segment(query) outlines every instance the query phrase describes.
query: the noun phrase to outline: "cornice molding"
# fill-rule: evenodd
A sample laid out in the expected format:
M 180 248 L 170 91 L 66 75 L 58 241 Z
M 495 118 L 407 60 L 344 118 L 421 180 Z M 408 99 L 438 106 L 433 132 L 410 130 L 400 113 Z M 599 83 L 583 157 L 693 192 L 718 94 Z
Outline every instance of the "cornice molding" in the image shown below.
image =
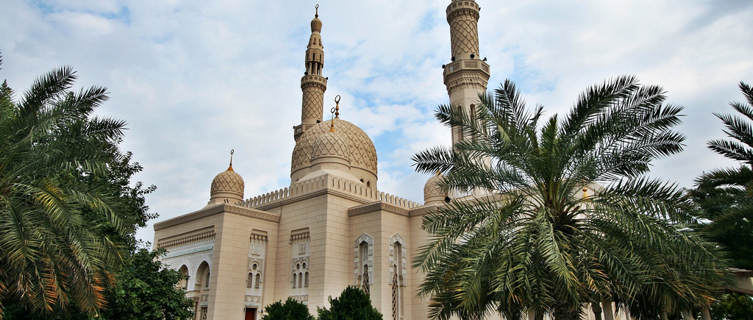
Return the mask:
M 221 203 L 219 204 L 214 204 L 193 212 L 160 222 L 154 225 L 154 230 L 156 231 L 203 218 L 222 213 L 230 213 L 252 218 L 273 222 L 279 222 L 280 218 L 279 215 L 252 208 L 238 206 L 230 204 Z

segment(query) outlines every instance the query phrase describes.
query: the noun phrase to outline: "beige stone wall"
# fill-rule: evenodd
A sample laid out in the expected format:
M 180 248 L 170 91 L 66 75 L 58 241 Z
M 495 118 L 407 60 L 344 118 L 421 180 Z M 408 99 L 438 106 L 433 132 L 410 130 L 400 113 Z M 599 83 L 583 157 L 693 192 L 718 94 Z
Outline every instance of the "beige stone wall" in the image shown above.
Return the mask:
M 211 276 L 214 280 L 210 284 L 214 289 L 210 291 L 209 319 L 242 319 L 246 308 L 245 296 L 246 288 L 246 278 L 248 271 L 248 254 L 250 246 L 250 235 L 255 230 L 261 231 L 267 234 L 270 240 L 277 238 L 277 223 L 254 218 L 232 213 L 222 213 L 215 242 L 215 258 L 214 269 Z M 265 261 L 263 305 L 273 302 L 275 288 L 265 284 L 273 284 L 276 277 L 276 268 L 272 267 L 271 262 L 276 260 L 276 251 L 268 241 Z
M 337 297 L 347 285 L 354 283 L 353 279 L 353 243 L 355 239 L 361 233 L 354 235 L 350 231 L 349 222 L 348 209 L 354 206 L 363 204 L 356 201 L 335 195 L 329 195 L 327 198 L 327 214 L 325 222 L 326 231 L 324 247 L 325 262 L 324 266 L 325 270 L 322 290 L 321 305 L 329 306 L 327 297 Z
M 411 287 L 414 291 L 414 298 L 411 300 L 410 309 L 414 320 L 424 319 L 428 319 L 428 307 L 429 299 L 426 297 L 421 297 L 417 295 L 417 291 L 425 276 L 418 268 L 411 268 Z M 428 234 L 422 227 L 423 215 L 410 217 L 410 255 L 411 259 L 413 259 L 421 247 L 429 242 Z
M 381 243 L 380 239 L 382 227 L 379 211 L 370 213 L 351 216 L 349 219 L 349 235 L 351 250 L 353 253 L 355 244 L 355 240 L 363 234 L 367 234 L 374 239 L 373 266 L 373 281 L 370 285 L 370 297 L 374 306 L 382 306 L 383 294 L 385 288 L 382 284 L 386 281 L 381 263 L 384 254 L 379 245 Z M 349 284 L 355 284 L 356 282 L 354 271 L 354 265 L 353 261 L 357 258 L 351 252 L 350 267 L 348 281 Z M 380 311 L 383 309 L 378 307 Z
M 321 305 L 322 298 L 320 294 L 324 279 L 324 238 L 326 206 L 326 197 L 323 195 L 288 204 L 269 210 L 280 214 L 281 219 L 278 228 L 278 233 L 275 241 L 277 254 L 274 266 L 278 273 L 274 280 L 275 288 L 274 299 L 266 304 L 279 300 L 285 300 L 290 296 L 300 293 L 301 291 L 294 292 L 291 286 L 292 277 L 291 268 L 292 254 L 290 238 L 292 231 L 308 227 L 311 237 L 309 251 L 310 249 L 309 287 L 304 291 L 308 293 L 308 305 L 311 312 L 316 312 L 316 306 Z

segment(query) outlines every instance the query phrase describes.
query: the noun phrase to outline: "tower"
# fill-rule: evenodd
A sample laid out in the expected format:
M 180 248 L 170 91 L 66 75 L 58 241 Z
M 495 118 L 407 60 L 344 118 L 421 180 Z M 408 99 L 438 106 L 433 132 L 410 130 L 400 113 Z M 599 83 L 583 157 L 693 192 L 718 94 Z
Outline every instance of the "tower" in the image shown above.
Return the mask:
M 322 121 L 323 109 L 323 95 L 326 90 L 327 78 L 322 76 L 322 71 L 324 64 L 324 54 L 321 36 L 322 23 L 318 16 L 318 5 L 317 3 L 315 16 L 311 23 L 311 33 L 305 56 L 305 66 L 306 70 L 301 80 L 302 98 L 301 124 L 294 127 L 294 138 L 297 142 L 299 138 L 308 128 Z
M 446 10 L 447 21 L 450 26 L 452 61 L 444 66 L 444 80 L 450 100 L 450 105 L 454 108 L 461 108 L 473 118 L 475 111 L 475 106 L 479 100 L 479 94 L 485 93 L 490 75 L 489 65 L 480 59 L 477 22 L 479 18 L 480 6 L 473 0 L 452 0 Z M 452 132 L 452 145 L 466 138 L 460 129 L 453 127 Z

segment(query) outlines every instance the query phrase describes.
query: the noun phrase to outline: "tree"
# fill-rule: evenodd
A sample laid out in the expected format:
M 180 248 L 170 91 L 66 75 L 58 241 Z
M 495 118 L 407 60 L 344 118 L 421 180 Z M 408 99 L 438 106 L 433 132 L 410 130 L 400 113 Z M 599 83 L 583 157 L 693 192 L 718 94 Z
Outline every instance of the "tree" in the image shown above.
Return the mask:
M 157 259 L 162 251 L 149 251 L 143 248 L 136 248 L 127 256 L 125 264 L 115 277 L 113 284 L 107 287 L 104 291 L 106 306 L 95 314 L 83 312 L 74 307 L 64 309 L 57 306 L 52 313 L 39 312 L 20 303 L 9 303 L 4 311 L 5 320 L 52 320 L 137 319 L 170 320 L 191 319 L 193 315 L 191 308 L 192 304 L 191 300 L 186 298 L 183 290 L 176 285 L 184 276 L 177 271 L 168 269 Z
M 382 316 L 371 304 L 369 296 L 360 289 L 349 285 L 341 294 L 338 298 L 329 298 L 331 309 L 323 308 L 318 308 L 318 320 L 382 320 Z
M 713 246 L 683 225 L 692 221 L 692 204 L 675 184 L 647 177 L 652 160 L 682 151 L 684 137 L 673 129 L 680 121 L 681 107 L 666 104 L 662 87 L 640 85 L 634 76 L 622 76 L 591 87 L 581 95 L 568 114 L 561 118 L 555 114 L 541 124 L 543 106 L 528 110 L 515 85 L 507 79 L 492 95 L 482 96 L 473 116 L 454 106 L 439 106 L 435 115 L 442 123 L 462 130 L 466 139 L 449 148 L 437 147 L 415 154 L 413 159 L 417 171 L 427 173 L 442 172 L 444 187 L 452 194 L 486 194 L 455 199 L 424 217 L 423 228 L 433 235 L 433 240 L 421 249 L 414 264 L 427 274 L 419 292 L 433 297 L 429 312 L 433 318 L 447 319 L 454 315 L 464 319 L 479 319 L 489 312 L 501 313 L 509 318 L 518 318 L 523 312 L 550 313 L 557 319 L 577 319 L 586 303 L 614 301 L 656 317 L 660 311 L 672 313 L 698 305 L 706 305 L 722 283 L 725 260 L 719 260 Z M 637 308 L 645 300 L 652 303 Z
M 153 262 L 143 258 L 147 253 L 137 248 L 135 233 L 137 227 L 144 227 L 149 219 L 156 217 L 145 204 L 145 195 L 155 191 L 155 186 L 144 187 L 141 182 L 132 183 L 131 178 L 143 169 L 138 163 L 132 162 L 132 153 L 121 153 L 117 146 L 122 140 L 123 121 L 92 117 L 92 112 L 107 99 L 106 88 L 94 87 L 74 93 L 69 90 L 77 76 L 70 68 L 61 68 L 38 79 L 19 102 L 13 102 L 13 92 L 5 81 L 0 87 L 0 199 L 0 317 L 32 319 L 88 319 L 92 316 L 102 317 L 101 309 L 106 306 L 115 307 L 126 302 L 121 298 L 115 302 L 114 289 L 126 285 L 126 281 L 135 280 L 122 275 L 136 269 L 141 271 L 154 270 Z M 176 285 L 168 283 L 162 272 L 155 271 L 145 276 L 164 281 L 151 283 L 151 292 L 168 292 Z M 163 309 L 167 310 L 183 302 L 184 296 L 166 295 L 154 300 L 164 302 Z M 129 303 L 135 305 L 141 303 L 136 299 Z
M 753 269 L 753 249 L 750 245 L 753 241 L 753 128 L 750 122 L 753 118 L 753 87 L 741 82 L 739 86 L 748 103 L 730 102 L 731 107 L 744 117 L 739 117 L 727 114 L 714 114 L 724 123 L 727 140 L 721 139 L 713 140 L 708 143 L 710 149 L 728 158 L 741 162 L 740 167 L 719 169 L 706 173 L 696 179 L 696 187 L 688 192 L 700 208 L 696 215 L 702 221 L 693 226 L 709 239 L 721 245 L 731 260 L 732 265 L 739 268 Z M 712 314 L 715 318 L 742 319 L 747 315 L 753 314 L 753 302 L 749 296 L 730 293 L 721 296 L 719 302 L 713 305 Z
M 264 320 L 314 320 L 314 317 L 310 314 L 307 306 L 289 297 L 284 303 L 277 301 L 265 307 L 266 314 L 261 318 Z
M 92 312 L 103 305 L 103 288 L 111 277 L 105 267 L 118 264 L 122 250 L 114 239 L 102 236 L 102 230 L 107 228 L 125 236 L 125 229 L 119 212 L 113 209 L 113 198 L 100 188 L 80 183 L 75 178 L 82 175 L 96 177 L 107 174 L 107 152 L 121 139 L 124 123 L 119 120 L 91 117 L 93 110 L 107 99 L 105 88 L 95 86 L 75 93 L 69 90 L 76 78 L 75 72 L 65 66 L 36 80 L 18 103 L 12 102 L 12 91 L 4 84 L 0 121 L 0 271 L 0 300 L 16 299 L 33 309 L 51 311 L 56 306 L 65 306 L 72 302 L 83 309 Z M 91 213 L 107 224 L 92 225 L 85 217 Z
M 753 87 L 742 82 L 738 85 L 748 101 L 748 105 L 738 102 L 734 102 L 729 105 L 745 118 L 742 118 L 727 114 L 715 114 L 725 125 L 725 132 L 730 140 L 719 139 L 710 141 L 708 145 L 710 149 L 728 158 L 742 162 L 740 166 L 736 168 L 717 169 L 702 175 L 696 181 L 696 188 L 689 193 L 701 207 L 700 218 L 708 219 L 710 223 L 695 225 L 698 229 L 702 230 L 708 237 L 725 247 L 735 267 L 753 269 L 753 248 L 748 244 L 753 243 L 753 169 L 753 127 L 750 122 L 753 118 Z
M 178 288 L 177 284 L 184 276 L 179 271 L 168 269 L 157 259 L 164 251 L 151 252 L 144 248 L 140 248 L 133 252 L 125 268 L 118 273 L 115 280 L 115 286 L 108 288 L 105 294 L 108 302 L 106 308 L 102 310 L 101 319 L 134 319 L 169 320 L 190 319 L 193 314 L 191 310 L 192 301 L 185 297 L 185 293 L 182 288 Z

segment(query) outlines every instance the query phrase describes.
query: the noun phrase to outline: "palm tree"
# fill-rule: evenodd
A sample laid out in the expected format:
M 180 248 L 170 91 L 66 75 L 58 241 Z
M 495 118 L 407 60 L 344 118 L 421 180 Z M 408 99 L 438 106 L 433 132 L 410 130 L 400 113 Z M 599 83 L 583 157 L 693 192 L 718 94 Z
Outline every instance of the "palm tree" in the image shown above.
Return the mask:
M 711 238 L 726 247 L 736 267 L 753 269 L 753 250 L 749 244 L 753 237 L 753 172 L 753 127 L 750 122 L 753 118 L 753 87 L 741 82 L 739 86 L 747 100 L 747 104 L 738 102 L 729 103 L 733 109 L 745 117 L 742 118 L 727 114 L 715 114 L 724 124 L 726 133 L 730 140 L 719 139 L 710 141 L 708 145 L 710 149 L 728 158 L 741 162 L 740 167 L 732 168 L 716 169 L 706 173 L 696 179 L 696 188 L 690 193 L 694 200 L 698 202 L 702 209 L 701 217 L 712 221 L 707 224 L 700 224 L 696 226 L 707 234 Z
M 31 309 L 48 312 L 72 304 L 91 313 L 103 305 L 102 290 L 112 277 L 107 268 L 118 264 L 122 247 L 103 232 L 104 228 L 115 229 L 110 234 L 125 234 L 125 228 L 111 205 L 118 197 L 104 191 L 107 187 L 81 181 L 83 176 L 95 180 L 100 176 L 106 176 L 108 169 L 106 161 L 122 137 L 124 122 L 116 120 L 92 117 L 92 113 L 107 97 L 105 87 L 92 87 L 75 93 L 70 90 L 77 75 L 68 66 L 51 72 L 37 79 L 18 103 L 13 101 L 12 92 L 4 82 L 0 94 L 0 301 L 19 301 Z M 90 219 L 94 215 L 109 223 L 93 223 Z
M 753 269 L 753 249 L 750 245 L 753 241 L 753 128 L 751 124 L 753 117 L 753 87 L 741 81 L 739 87 L 748 102 L 730 102 L 731 107 L 743 117 L 716 113 L 715 116 L 721 120 L 725 127 L 724 131 L 728 139 L 718 139 L 710 141 L 707 146 L 715 152 L 740 163 L 738 167 L 715 169 L 702 175 L 696 179 L 696 187 L 688 192 L 700 208 L 697 217 L 705 219 L 692 227 L 702 232 L 707 238 L 719 244 L 726 250 L 733 266 L 738 268 Z M 744 295 L 730 292 L 720 297 L 720 301 L 715 304 L 713 312 L 721 312 L 726 308 L 749 314 L 753 312 L 749 297 Z
M 713 247 L 682 226 L 692 221 L 692 204 L 677 186 L 647 176 L 652 161 L 682 151 L 684 137 L 672 128 L 680 122 L 681 107 L 665 104 L 664 90 L 658 86 L 641 86 L 633 76 L 622 76 L 592 87 L 582 94 L 564 119 L 554 115 L 542 124 L 543 106 L 528 110 L 515 85 L 507 79 L 493 95 L 481 96 L 476 115 L 465 114 L 461 109 L 445 105 L 437 108 L 436 116 L 443 124 L 459 127 L 469 139 L 457 143 L 451 148 L 435 147 L 413 156 L 417 171 L 429 173 L 441 171 L 446 190 L 459 194 L 474 190 L 485 195 L 455 199 L 425 217 L 422 227 L 435 237 L 421 250 L 414 263 L 427 274 L 419 292 L 433 296 L 430 315 L 443 320 L 455 315 L 465 319 L 479 319 L 491 312 L 501 313 L 509 319 L 531 312 L 538 318 L 548 312 L 558 319 L 577 319 L 586 304 L 612 300 L 629 307 L 647 297 L 665 299 L 659 307 L 671 313 L 691 305 L 707 304 L 721 276 L 722 261 L 717 259 Z

